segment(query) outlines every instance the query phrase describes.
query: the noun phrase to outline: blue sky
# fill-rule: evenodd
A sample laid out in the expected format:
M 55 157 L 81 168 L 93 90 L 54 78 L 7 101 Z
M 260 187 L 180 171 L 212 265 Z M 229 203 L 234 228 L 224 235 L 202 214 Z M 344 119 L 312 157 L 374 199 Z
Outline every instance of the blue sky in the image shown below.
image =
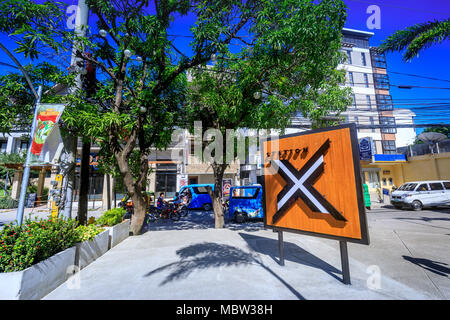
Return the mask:
M 348 8 L 348 15 L 346 27 L 361 30 L 373 32 L 375 36 L 371 38 L 371 46 L 378 46 L 383 39 L 397 30 L 402 29 L 417 23 L 443 19 L 450 17 L 450 1 L 438 0 L 344 0 Z M 387 54 L 388 71 L 391 84 L 402 85 L 412 85 L 430 87 L 450 88 L 450 40 L 426 50 L 410 62 L 403 62 L 401 53 L 391 53 Z M 391 87 L 391 94 L 398 107 L 408 107 L 417 113 L 416 123 L 450 123 L 450 107 L 441 106 L 438 110 L 432 105 L 418 105 L 418 103 L 429 103 L 450 101 L 450 90 L 442 89 L 427 89 L 415 88 L 408 90 Z M 176 19 L 173 33 L 189 36 L 189 28 L 193 21 L 193 17 L 184 17 Z M 367 13 L 367 8 L 372 5 L 377 5 L 380 9 L 380 29 L 369 29 L 367 22 L 372 13 Z M 179 37 L 176 45 L 184 50 L 189 51 L 189 43 L 191 39 Z M 406 73 L 447 80 L 446 82 L 402 75 L 391 72 Z M 14 49 L 15 43 L 2 34 L 0 41 L 10 49 Z M 12 63 L 4 53 L 0 51 L 0 62 Z M 0 65 L 0 74 L 14 70 Z M 76 4 L 77 0 L 64 0 L 69 5 Z M 26 63 L 19 55 L 21 62 Z

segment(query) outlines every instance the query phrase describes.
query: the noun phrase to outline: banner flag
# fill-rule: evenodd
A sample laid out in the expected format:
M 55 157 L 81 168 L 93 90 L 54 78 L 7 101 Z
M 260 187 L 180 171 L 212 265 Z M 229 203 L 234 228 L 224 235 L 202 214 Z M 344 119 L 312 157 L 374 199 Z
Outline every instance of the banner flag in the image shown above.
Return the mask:
M 34 120 L 36 122 L 36 130 L 33 137 L 33 141 L 31 147 L 31 156 L 30 163 L 35 165 L 44 164 L 43 158 L 40 157 L 45 144 L 50 134 L 53 136 L 50 145 L 46 147 L 46 151 L 48 162 L 52 162 L 54 160 L 50 158 L 50 154 L 55 155 L 60 146 L 57 142 L 60 137 L 59 128 L 56 124 L 57 124 L 65 107 L 63 104 L 37 104 L 37 116 Z M 57 130 L 52 130 L 57 127 Z

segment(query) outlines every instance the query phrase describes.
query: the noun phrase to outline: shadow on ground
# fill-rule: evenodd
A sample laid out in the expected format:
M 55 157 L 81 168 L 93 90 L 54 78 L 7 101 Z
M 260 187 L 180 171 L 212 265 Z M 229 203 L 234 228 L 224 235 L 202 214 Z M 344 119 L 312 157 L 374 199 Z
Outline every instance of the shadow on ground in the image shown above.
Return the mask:
M 173 221 L 169 219 L 157 220 L 156 222 L 150 223 L 144 231 L 180 230 L 205 229 L 214 228 L 214 213 L 211 211 L 190 211 L 186 217 L 182 217 L 179 221 Z M 225 228 L 235 231 L 248 231 L 246 232 L 258 231 L 264 229 L 263 222 L 259 221 L 249 221 L 241 224 L 230 221 L 226 221 Z
M 448 277 L 450 274 L 450 269 L 446 263 L 440 262 L 422 258 L 416 258 L 408 256 L 402 256 L 404 259 L 424 269 L 434 273 L 441 276 Z
M 342 282 L 341 271 L 316 256 L 305 250 L 296 244 L 291 242 L 284 241 L 284 259 L 290 261 L 312 267 L 322 270 L 337 280 Z M 247 243 L 250 249 L 258 253 L 269 256 L 278 263 L 280 262 L 279 257 L 278 244 L 278 240 L 244 233 L 238 233 Z
M 162 286 L 170 282 L 186 278 L 195 270 L 201 270 L 213 268 L 248 265 L 259 265 L 279 281 L 293 294 L 299 299 L 303 300 L 305 298 L 289 284 L 272 270 L 261 262 L 258 256 L 231 245 L 206 242 L 196 244 L 187 246 L 176 251 L 176 253 L 179 257 L 180 261 L 165 265 L 151 271 L 144 275 L 144 277 L 150 277 L 158 273 L 170 271 L 170 274 L 159 284 Z M 243 277 L 246 277 L 244 272 Z

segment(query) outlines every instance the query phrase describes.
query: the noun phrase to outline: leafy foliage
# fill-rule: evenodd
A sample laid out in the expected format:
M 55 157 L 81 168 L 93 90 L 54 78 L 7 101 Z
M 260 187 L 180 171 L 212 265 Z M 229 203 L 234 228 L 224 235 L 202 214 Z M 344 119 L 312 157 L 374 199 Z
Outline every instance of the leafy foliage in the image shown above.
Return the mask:
M 400 30 L 391 35 L 385 40 L 383 42 L 380 47 L 383 51 L 388 52 L 401 51 L 405 50 L 403 57 L 403 60 L 408 61 L 419 55 L 420 52 L 434 45 L 439 44 L 448 39 L 450 35 L 450 19 L 446 19 L 439 21 L 438 20 L 416 24 L 403 30 Z
M 126 212 L 126 210 L 122 208 L 115 208 L 104 212 L 102 216 L 97 219 L 96 223 L 101 226 L 113 226 L 121 222 L 123 217 Z
M 91 240 L 97 235 L 104 231 L 104 229 L 93 224 L 86 225 L 88 226 L 81 225 L 76 228 L 76 230 L 78 233 L 78 242 L 82 242 L 86 241 Z
M 76 243 L 80 241 L 80 234 L 76 229 L 77 223 L 73 220 L 56 219 L 40 220 L 34 220 L 26 219 L 23 225 L 19 226 L 11 223 L 5 226 L 0 232 L 0 272 L 11 272 L 24 270 L 32 265 L 44 260 L 59 252 L 71 247 Z

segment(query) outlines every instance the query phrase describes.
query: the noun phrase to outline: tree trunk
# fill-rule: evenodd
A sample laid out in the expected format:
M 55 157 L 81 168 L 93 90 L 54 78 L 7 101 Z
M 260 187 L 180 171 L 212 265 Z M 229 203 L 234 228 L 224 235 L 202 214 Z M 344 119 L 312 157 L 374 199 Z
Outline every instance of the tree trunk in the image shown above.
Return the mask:
M 88 201 L 89 184 L 90 168 L 90 154 L 91 142 L 82 142 L 82 153 L 80 173 L 79 199 L 78 204 L 78 220 L 80 225 L 87 225 Z
M 214 191 L 209 188 L 209 194 L 212 200 L 213 207 L 215 219 L 215 228 L 224 228 L 225 223 L 224 218 L 224 213 L 222 203 L 222 181 L 223 177 L 227 164 L 213 164 L 214 180 Z
M 139 235 L 141 232 L 146 212 L 146 204 L 142 196 L 141 192 L 137 193 L 135 193 L 131 198 L 133 203 L 134 209 L 134 213 L 131 219 L 130 231 L 131 231 L 133 235 Z
M 131 168 L 129 167 L 128 160 L 123 154 L 119 153 L 116 156 L 117 163 L 124 181 L 124 183 L 133 203 L 134 213 L 131 219 L 131 223 L 130 230 L 133 235 L 140 235 L 146 212 L 146 203 L 142 195 L 143 187 L 148 171 L 148 162 L 146 154 L 141 156 L 141 169 L 140 176 L 136 182 L 131 173 Z

